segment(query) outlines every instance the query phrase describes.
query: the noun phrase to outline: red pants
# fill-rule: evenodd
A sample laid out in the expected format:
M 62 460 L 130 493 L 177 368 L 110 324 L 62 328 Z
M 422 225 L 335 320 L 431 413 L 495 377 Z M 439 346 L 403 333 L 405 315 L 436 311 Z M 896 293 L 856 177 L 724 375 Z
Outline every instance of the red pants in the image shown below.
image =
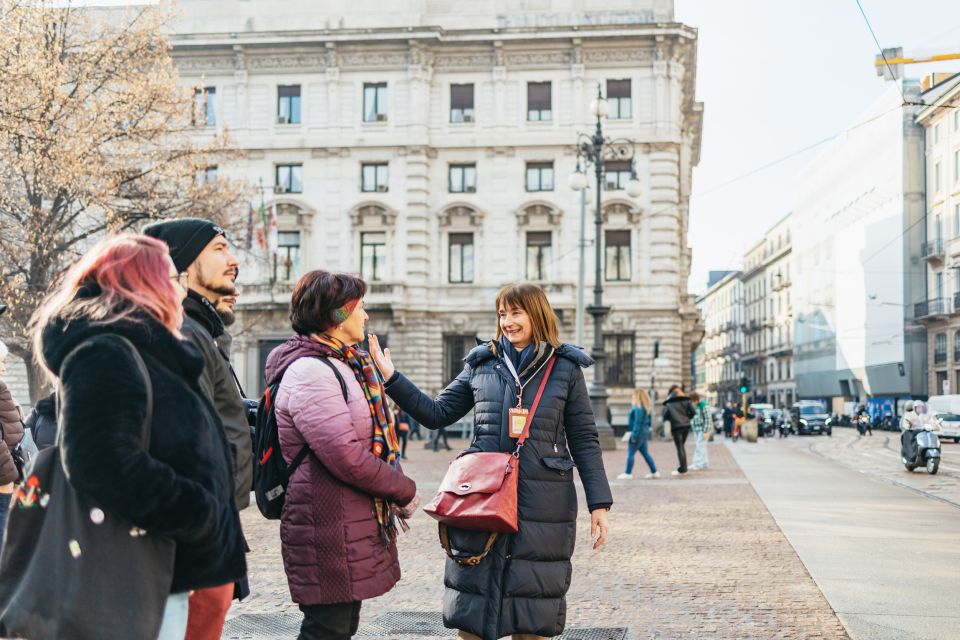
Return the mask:
M 197 590 L 190 594 L 187 630 L 185 640 L 220 640 L 225 619 L 232 602 L 234 591 L 234 582 L 221 586 Z

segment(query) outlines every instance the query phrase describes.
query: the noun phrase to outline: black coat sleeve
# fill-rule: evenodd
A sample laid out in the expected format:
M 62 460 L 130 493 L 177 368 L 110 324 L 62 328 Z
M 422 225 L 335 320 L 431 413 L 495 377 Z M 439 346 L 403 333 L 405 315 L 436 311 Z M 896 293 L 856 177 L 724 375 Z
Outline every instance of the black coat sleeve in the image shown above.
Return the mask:
M 189 541 L 208 534 L 215 527 L 219 511 L 215 497 L 203 486 L 178 474 L 168 465 L 151 456 L 141 445 L 146 415 L 146 381 L 135 362 L 128 346 L 115 337 L 105 335 L 93 339 L 76 349 L 64 362 L 61 369 L 62 461 L 71 484 L 99 504 L 106 510 L 147 531 Z
M 612 495 L 606 475 L 595 420 L 582 370 L 578 368 L 572 374 L 564 411 L 564 423 L 570 451 L 579 471 L 589 509 L 608 508 L 613 504 Z
M 414 384 L 404 376 L 398 372 L 388 381 L 385 387 L 387 394 L 406 412 L 420 424 L 428 428 L 434 429 L 447 426 L 454 423 L 468 413 L 475 403 L 470 383 L 471 374 L 469 365 L 465 365 L 463 370 L 434 400 L 426 395 Z

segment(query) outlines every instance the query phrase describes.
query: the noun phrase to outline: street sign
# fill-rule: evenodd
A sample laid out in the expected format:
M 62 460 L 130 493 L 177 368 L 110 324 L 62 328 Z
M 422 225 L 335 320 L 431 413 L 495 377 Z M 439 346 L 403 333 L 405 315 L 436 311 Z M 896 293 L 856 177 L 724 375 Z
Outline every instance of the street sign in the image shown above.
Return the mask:
M 942 382 L 942 395 L 951 395 L 951 385 L 949 379 L 944 379 Z
M 654 359 L 654 367 L 662 368 L 671 366 L 671 361 L 667 358 L 663 358 L 659 357 Z

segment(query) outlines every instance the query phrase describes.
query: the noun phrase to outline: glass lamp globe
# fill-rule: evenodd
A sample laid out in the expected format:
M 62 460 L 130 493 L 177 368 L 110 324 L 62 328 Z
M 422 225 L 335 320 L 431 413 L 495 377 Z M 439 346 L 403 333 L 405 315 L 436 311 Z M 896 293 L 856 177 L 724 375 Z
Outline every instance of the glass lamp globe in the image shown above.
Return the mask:
M 639 197 L 642 193 L 642 186 L 639 180 L 632 178 L 627 183 L 625 188 L 627 195 L 633 198 Z
M 576 171 L 569 176 L 568 183 L 570 188 L 575 191 L 580 191 L 586 188 L 587 180 L 585 174 L 579 171 Z
M 591 100 L 589 107 L 591 115 L 602 118 L 606 116 L 608 112 L 608 104 L 606 100 L 601 98 Z

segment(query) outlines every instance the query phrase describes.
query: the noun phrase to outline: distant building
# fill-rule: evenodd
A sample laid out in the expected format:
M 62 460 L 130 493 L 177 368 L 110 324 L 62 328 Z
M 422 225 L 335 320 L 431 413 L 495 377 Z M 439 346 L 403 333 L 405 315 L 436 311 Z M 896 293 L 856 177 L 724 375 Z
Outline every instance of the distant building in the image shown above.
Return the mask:
M 739 384 L 743 338 L 744 303 L 741 271 L 730 272 L 706 291 L 698 301 L 698 306 L 702 309 L 705 331 L 703 342 L 704 358 L 704 383 L 707 397 L 712 405 L 718 406 L 726 402 L 740 403 Z
M 930 105 L 919 110 L 916 121 L 924 129 L 926 180 L 926 234 L 921 254 L 927 267 L 927 298 L 915 305 L 915 315 L 926 328 L 927 334 L 928 387 L 930 395 L 960 393 L 960 73 L 944 79 L 938 73 L 936 79 L 941 81 L 922 94 L 923 102 Z
M 923 130 L 913 121 L 919 107 L 903 104 L 902 91 L 908 101 L 919 101 L 919 84 L 906 79 L 891 87 L 823 150 L 796 179 L 793 193 L 791 273 L 794 321 L 793 360 L 798 397 L 835 400 L 834 409 L 855 398 L 920 396 L 926 393 L 926 331 L 917 321 L 931 315 L 921 254 L 923 235 Z
M 593 194 L 587 198 L 587 243 L 603 243 L 604 303 L 613 307 L 604 324 L 605 375 L 615 422 L 623 421 L 633 388 L 686 383 L 690 378 L 691 355 L 703 332 L 687 285 L 692 253 L 686 242 L 692 171 L 700 155 L 702 105 L 695 101 L 697 31 L 674 20 L 673 2 L 661 0 L 546 0 L 529 3 L 492 2 L 332 0 L 328 2 L 248 0 L 234 3 L 180 0 L 172 52 L 183 82 L 194 87 L 211 132 L 225 127 L 245 157 L 215 170 L 264 185 L 265 211 L 276 214 L 280 232 L 277 252 L 244 264 L 233 353 L 239 375 L 249 391 L 259 388 L 266 354 L 289 335 L 288 307 L 293 282 L 307 270 L 322 268 L 360 273 L 370 285 L 366 299 L 371 329 L 387 341 L 400 368 L 427 391 L 438 391 L 457 374 L 477 335 L 489 339 L 495 332 L 494 294 L 505 283 L 528 280 L 542 284 L 560 316 L 562 338 L 574 340 L 581 200 L 566 184 L 575 167 L 577 134 L 595 126 L 587 107 L 600 86 L 609 103 L 604 133 L 637 141 L 635 162 L 612 159 L 604 165 L 602 237 L 593 238 Z M 622 188 L 636 170 L 644 195 L 631 199 Z M 587 288 L 593 288 L 593 249 L 587 250 Z M 654 372 L 654 343 L 659 344 L 661 368 Z M 587 349 L 592 341 L 592 325 L 587 318 Z

